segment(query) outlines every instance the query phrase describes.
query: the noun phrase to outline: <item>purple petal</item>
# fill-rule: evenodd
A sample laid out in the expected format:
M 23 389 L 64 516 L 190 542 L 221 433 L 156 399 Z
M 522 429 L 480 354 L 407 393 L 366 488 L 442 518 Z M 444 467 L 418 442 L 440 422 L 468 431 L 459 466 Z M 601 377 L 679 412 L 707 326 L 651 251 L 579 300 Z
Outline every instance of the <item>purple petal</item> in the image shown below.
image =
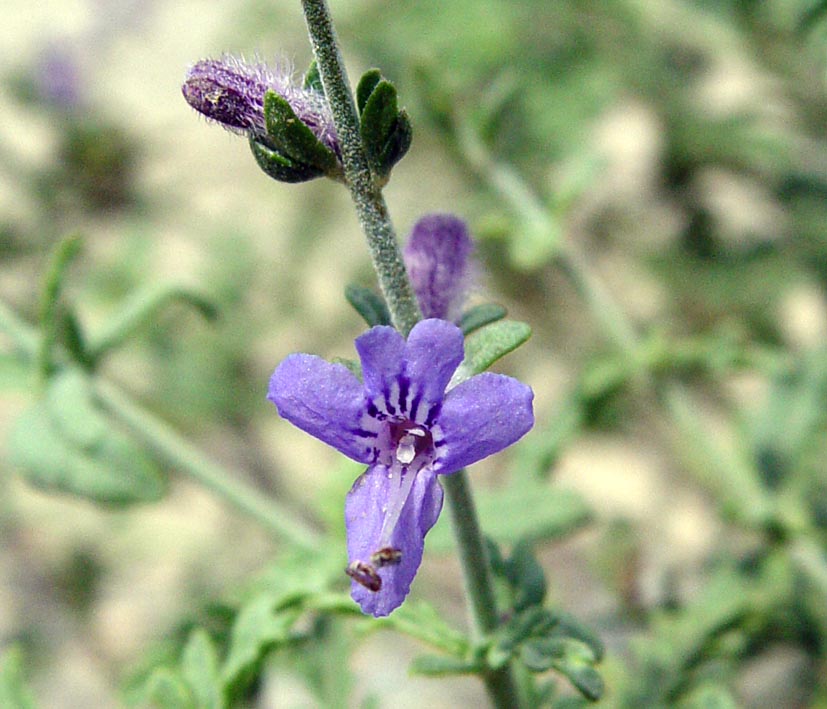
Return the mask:
M 280 415 L 301 429 L 335 448 L 351 458 L 360 462 L 369 462 L 372 458 L 373 445 L 370 437 L 359 433 L 361 421 L 365 408 L 363 387 L 356 377 L 343 365 L 330 363 L 318 357 L 305 354 L 292 354 L 279 364 L 270 380 L 268 397 L 277 407 Z
M 387 326 L 377 326 L 355 339 L 355 346 L 361 360 L 365 391 L 370 399 L 388 394 L 401 373 L 405 348 L 405 340 L 394 328 Z
M 472 276 L 473 266 L 471 258 L 474 247 L 466 226 L 462 220 L 447 214 L 434 214 L 422 218 L 415 224 L 404 250 L 404 260 L 423 315 L 428 318 L 458 319 Z
M 351 586 L 351 595 L 365 613 L 378 617 L 387 615 L 399 606 L 406 597 L 421 562 L 425 535 L 436 522 L 442 506 L 443 493 L 434 473 L 429 467 L 419 471 L 389 542 L 390 546 L 402 552 L 399 563 L 378 568 L 376 572 L 381 579 L 381 590 L 373 591 L 354 581 Z M 347 497 L 345 507 L 348 553 L 350 561 L 369 561 L 377 549 L 388 505 L 399 486 L 399 475 L 389 476 L 389 468 L 376 464 L 357 479 Z
M 263 101 L 266 90 L 272 88 L 283 94 L 283 87 L 278 91 L 276 78 L 264 65 L 250 65 L 229 55 L 216 60 L 210 59 L 199 61 L 188 72 L 182 91 L 187 102 L 206 117 L 220 123 L 230 130 L 264 133 L 264 120 Z
M 419 392 L 426 403 L 434 404 L 441 401 L 451 377 L 463 358 L 463 336 L 461 330 L 454 324 L 444 320 L 431 319 L 418 322 L 410 332 L 405 350 L 406 372 L 415 389 Z
M 497 452 L 514 443 L 530 430 L 534 422 L 532 405 L 533 393 L 529 387 L 513 378 L 493 373 L 482 373 L 471 378 L 450 391 L 445 398 L 438 423 L 442 431 L 444 443 L 434 469 L 443 474 L 451 473 Z

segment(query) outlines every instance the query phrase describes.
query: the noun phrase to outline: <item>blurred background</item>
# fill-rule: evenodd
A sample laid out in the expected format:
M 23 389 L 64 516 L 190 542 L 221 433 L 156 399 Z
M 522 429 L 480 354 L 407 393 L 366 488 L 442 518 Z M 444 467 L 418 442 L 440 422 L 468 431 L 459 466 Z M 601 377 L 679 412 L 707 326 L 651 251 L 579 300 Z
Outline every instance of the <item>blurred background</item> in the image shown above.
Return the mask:
M 827 329 L 827 19 L 823 2 L 796 0 L 433 1 L 330 0 L 352 82 L 374 65 L 395 83 L 415 129 L 411 151 L 395 170 L 385 195 L 401 238 L 425 212 L 452 212 L 466 219 L 478 241 L 482 275 L 472 302 L 497 301 L 535 330 L 529 343 L 495 367 L 528 382 L 536 392 L 537 427 L 518 447 L 472 470 L 480 494 L 516 500 L 483 520 L 505 546 L 524 535 L 534 539 L 548 577 L 550 602 L 589 622 L 606 643 L 607 706 L 667 706 L 716 699 L 714 706 L 827 706 L 827 605 L 825 424 Z M 183 0 L 5 0 L 0 15 L 0 297 L 28 322 L 36 322 L 48 257 L 61 238 L 78 233 L 84 244 L 64 286 L 85 329 L 100 328 L 133 292 L 162 283 L 190 289 L 218 305 L 219 317 L 211 323 L 181 303 L 165 308 L 105 361 L 102 372 L 222 464 L 313 520 L 337 508 L 359 470 L 279 419 L 263 395 L 273 366 L 293 350 L 347 358 L 363 325 L 342 296 L 345 283 L 375 285 L 364 243 L 345 189 L 322 180 L 294 186 L 273 182 L 257 169 L 244 140 L 208 124 L 184 103 L 179 87 L 190 63 L 225 52 L 293 63 L 299 77 L 311 59 L 299 3 L 280 0 L 187 1 Z M 279 544 L 199 487 L 174 475 L 162 501 L 115 511 L 31 488 L 3 454 L 0 498 L 0 643 L 21 642 L 33 691 L 44 707 L 116 706 L 130 698 L 122 689 L 185 624 L 219 622 L 221 604 L 272 561 Z M 359 641 L 350 664 L 350 706 L 462 706 L 485 701 L 474 679 L 436 681 L 406 675 L 417 644 L 380 632 Z M 457 567 L 443 519 L 413 589 L 461 627 L 465 612 Z M 0 433 L 4 438 L 35 395 L 34 377 L 13 357 L 10 340 L 0 333 Z M 324 706 L 293 671 L 276 663 L 258 706 Z M 524 520 L 526 490 L 543 504 Z

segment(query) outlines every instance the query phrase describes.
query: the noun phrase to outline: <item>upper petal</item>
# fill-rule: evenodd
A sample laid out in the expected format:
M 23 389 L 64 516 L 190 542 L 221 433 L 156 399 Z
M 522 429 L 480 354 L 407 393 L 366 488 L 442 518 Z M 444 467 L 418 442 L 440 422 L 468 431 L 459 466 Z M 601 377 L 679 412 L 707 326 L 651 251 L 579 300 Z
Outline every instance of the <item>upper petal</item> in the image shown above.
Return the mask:
M 435 468 L 440 473 L 451 473 L 501 450 L 515 442 L 532 428 L 534 421 L 532 402 L 533 393 L 530 387 L 510 377 L 492 373 L 482 373 L 471 378 L 453 389 L 446 395 L 438 422 L 443 438 Z
M 373 448 L 371 437 L 360 429 L 360 421 L 365 409 L 364 392 L 361 383 L 345 366 L 328 362 L 319 357 L 306 354 L 292 354 L 280 363 L 272 375 L 267 396 L 276 406 L 281 416 L 299 428 L 332 446 L 349 457 L 361 462 L 370 462 Z
M 442 506 L 443 491 L 430 467 L 419 471 L 389 542 L 390 546 L 402 552 L 399 564 L 385 566 L 376 570 L 382 582 L 380 590 L 372 591 L 354 581 L 351 586 L 351 595 L 365 613 L 378 617 L 388 615 L 401 604 L 409 592 L 411 584 L 421 563 L 425 535 L 436 522 Z M 389 475 L 390 471 L 386 466 L 376 465 L 368 469 L 354 484 L 346 499 L 345 510 L 349 561 L 368 561 L 377 549 L 389 500 L 400 484 L 398 475 Z
M 427 403 L 434 404 L 441 402 L 446 388 L 454 372 L 462 361 L 464 352 L 462 331 L 451 322 L 437 319 L 429 319 L 418 322 L 410 332 L 405 349 L 406 371 L 414 390 L 420 392 L 422 397 Z
M 355 346 L 361 360 L 365 391 L 371 400 L 380 395 L 387 396 L 394 382 L 396 382 L 402 369 L 405 346 L 405 341 L 401 334 L 390 326 L 375 326 L 355 340 Z

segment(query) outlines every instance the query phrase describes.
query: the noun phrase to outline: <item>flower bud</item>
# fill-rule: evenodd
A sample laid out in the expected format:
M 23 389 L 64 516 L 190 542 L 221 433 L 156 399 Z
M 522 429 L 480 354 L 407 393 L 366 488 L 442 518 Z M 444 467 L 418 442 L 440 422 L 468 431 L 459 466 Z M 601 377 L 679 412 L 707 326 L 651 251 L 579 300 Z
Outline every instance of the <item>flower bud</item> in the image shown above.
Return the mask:
M 270 148 L 282 152 L 280 148 L 272 143 L 265 115 L 265 98 L 268 91 L 272 91 L 287 102 L 295 115 L 312 133 L 323 146 L 339 157 L 340 151 L 331 111 L 324 94 L 311 85 L 303 86 L 295 83 L 289 71 L 272 69 L 263 63 L 249 63 L 228 54 L 219 59 L 200 60 L 188 71 L 182 90 L 185 99 L 191 106 L 209 119 L 217 122 L 230 131 L 244 134 Z
M 404 249 L 403 255 L 412 285 L 424 317 L 457 321 L 474 276 L 473 250 L 474 246 L 466 225 L 461 219 L 447 214 L 433 214 L 421 218 L 415 225 Z

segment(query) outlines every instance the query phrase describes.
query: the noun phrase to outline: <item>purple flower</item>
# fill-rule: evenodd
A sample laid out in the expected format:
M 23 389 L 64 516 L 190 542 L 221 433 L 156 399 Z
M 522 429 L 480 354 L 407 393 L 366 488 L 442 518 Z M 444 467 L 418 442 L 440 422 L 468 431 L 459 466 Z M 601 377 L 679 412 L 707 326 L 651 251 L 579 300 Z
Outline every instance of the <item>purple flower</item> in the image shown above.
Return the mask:
M 36 85 L 41 98 L 49 104 L 66 111 L 72 111 L 78 109 L 81 104 L 81 80 L 79 62 L 75 52 L 67 45 L 52 44 L 44 49 L 39 58 L 35 76 Z
M 474 275 L 473 251 L 474 247 L 465 223 L 458 218 L 447 214 L 433 214 L 421 218 L 414 227 L 402 254 L 423 315 L 427 318 L 438 318 L 458 321 L 463 304 Z
M 264 111 L 264 98 L 267 90 L 272 90 L 287 100 L 297 117 L 307 126 L 322 143 L 339 155 L 340 151 L 330 108 L 323 93 L 302 87 L 294 82 L 289 71 L 272 69 L 262 62 L 248 63 L 229 54 L 219 59 L 208 59 L 199 61 L 188 71 L 182 90 L 185 99 L 194 109 L 232 131 L 262 136 L 266 134 Z
M 512 378 L 492 373 L 481 373 L 448 390 L 449 381 L 463 358 L 463 335 L 453 323 L 433 318 L 417 323 L 406 340 L 392 327 L 377 325 L 354 342 L 361 361 L 364 384 L 345 367 L 308 354 L 291 354 L 276 369 L 271 379 L 268 396 L 285 419 L 355 460 L 369 465 L 347 495 L 345 511 L 351 594 L 364 612 L 384 617 L 403 603 L 422 558 L 425 535 L 437 520 L 444 496 L 436 477 L 453 473 L 502 449 L 520 439 L 533 426 L 532 389 Z

